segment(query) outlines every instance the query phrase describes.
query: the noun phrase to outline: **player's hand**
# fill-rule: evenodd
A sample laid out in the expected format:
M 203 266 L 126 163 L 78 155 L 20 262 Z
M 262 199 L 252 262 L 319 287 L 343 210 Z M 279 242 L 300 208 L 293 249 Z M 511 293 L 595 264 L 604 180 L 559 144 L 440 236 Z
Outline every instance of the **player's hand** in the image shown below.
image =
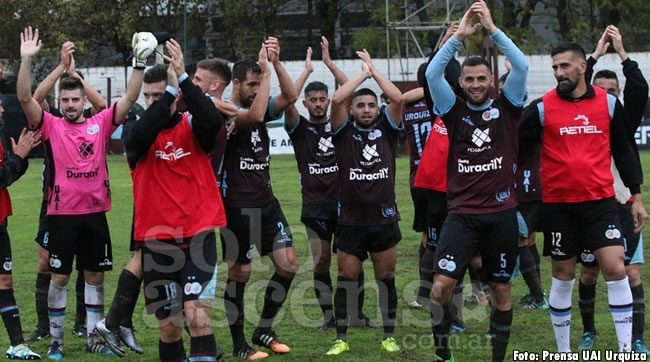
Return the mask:
M 305 62 L 305 70 L 311 73 L 314 71 L 314 66 L 313 66 L 311 58 L 312 58 L 312 48 L 310 47 L 308 47 Z
M 280 59 L 280 46 L 278 41 L 277 38 L 273 37 L 268 37 L 268 38 L 265 43 L 266 43 L 267 48 L 268 52 L 268 60 L 274 65 L 278 63 Z
M 641 194 L 634 195 L 634 199 L 631 210 L 634 222 L 635 233 L 640 233 L 647 223 L 648 218 L 648 214 L 644 207 L 642 199 Z
M 263 74 L 270 74 L 270 70 L 268 62 L 269 60 L 267 50 L 267 45 L 263 42 L 259 53 L 258 54 L 258 64 Z
M 470 8 L 480 19 L 480 23 L 490 34 L 494 34 L 496 32 L 497 28 L 492 19 L 490 11 L 488 6 L 484 0 L 479 0 L 473 4 Z
M 371 73 L 372 72 L 376 69 L 375 68 L 374 63 L 373 63 L 369 53 L 368 53 L 366 49 L 361 50 L 363 51 L 358 51 L 356 52 L 358 57 L 367 65 Z
M 477 16 L 475 10 L 474 5 L 472 5 L 466 12 L 460 22 L 457 30 L 454 35 L 457 40 L 461 41 L 475 33 L 479 29 L 481 28 L 481 23 L 472 24 L 472 20 Z
M 60 61 L 62 65 L 66 68 L 70 68 L 72 60 L 72 55 L 74 51 L 74 43 L 70 41 L 66 41 L 66 42 L 62 44 L 60 52 Z M 67 73 L 70 74 L 72 73 Z
M 39 33 L 38 29 L 33 29 L 29 25 L 20 35 L 21 39 L 21 43 L 20 50 L 21 57 L 31 57 L 36 55 L 40 50 L 42 46 L 42 42 L 39 38 Z
M 321 45 L 322 56 L 322 60 L 324 63 L 328 63 L 332 61 L 329 51 L 329 42 L 325 36 L 321 36 L 321 41 L 320 45 Z
M 132 46 L 134 53 L 134 57 L 141 61 L 145 61 L 155 50 L 158 44 L 155 36 L 150 32 L 141 32 L 135 33 L 132 39 Z
M 17 144 L 13 137 L 11 138 L 11 142 L 13 153 L 20 157 L 20 158 L 25 159 L 29 153 L 34 147 L 38 146 L 41 142 L 41 130 L 28 132 L 25 128 L 21 132 Z
M 365 61 L 362 61 L 362 74 L 363 74 L 365 78 L 370 78 L 372 77 L 372 73 L 368 65 Z
M 607 27 L 606 31 L 612 42 L 614 48 L 619 55 L 622 60 L 627 59 L 627 54 L 624 48 L 623 44 L 622 37 L 618 28 L 613 25 Z
M 76 63 L 74 58 L 72 54 L 70 54 L 70 63 L 67 68 L 66 73 L 71 76 L 80 78 L 76 71 Z
M 457 21 L 453 21 L 449 26 L 440 44 L 440 47 L 446 43 L 457 31 L 459 27 L 459 22 Z
M 608 33 L 607 29 L 606 29 L 601 36 L 597 44 L 597 46 L 591 56 L 595 59 L 597 60 L 601 57 L 606 54 L 607 49 L 609 48 L 610 44 L 608 41 L 609 36 Z
M 167 81 L 168 85 L 176 89 L 178 89 L 179 88 L 178 77 L 177 73 L 176 73 L 174 65 L 170 62 L 170 63 L 167 69 Z
M 236 123 L 235 121 L 236 117 L 231 117 L 226 123 L 227 128 L 226 129 L 226 136 L 228 140 L 229 138 L 232 133 L 236 128 Z
M 174 67 L 174 71 L 178 77 L 185 73 L 185 68 L 184 59 L 181 47 L 179 43 L 175 39 L 171 39 L 165 43 L 169 56 L 163 54 L 163 58 L 170 63 Z

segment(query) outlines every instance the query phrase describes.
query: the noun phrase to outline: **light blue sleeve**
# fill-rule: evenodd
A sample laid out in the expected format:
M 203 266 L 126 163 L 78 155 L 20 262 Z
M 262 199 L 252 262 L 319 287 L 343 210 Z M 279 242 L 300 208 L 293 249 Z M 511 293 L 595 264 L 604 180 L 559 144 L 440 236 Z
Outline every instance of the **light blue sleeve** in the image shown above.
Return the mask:
M 456 102 L 456 96 L 453 90 L 444 77 L 444 72 L 447 65 L 461 45 L 461 44 L 453 35 L 437 53 L 429 64 L 425 74 L 430 92 L 434 105 L 434 113 L 438 115 L 443 115 L 449 112 Z
M 516 45 L 499 29 L 490 37 L 510 61 L 512 68 L 507 78 L 503 88 L 504 94 L 510 103 L 518 107 L 524 106 L 527 98 L 527 93 L 526 89 L 529 64 L 526 57 Z

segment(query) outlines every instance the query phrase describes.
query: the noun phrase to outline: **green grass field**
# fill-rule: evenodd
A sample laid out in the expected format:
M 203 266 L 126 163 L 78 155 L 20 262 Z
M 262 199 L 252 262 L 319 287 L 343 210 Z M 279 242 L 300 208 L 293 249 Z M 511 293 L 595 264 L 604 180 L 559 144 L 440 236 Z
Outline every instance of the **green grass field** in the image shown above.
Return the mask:
M 301 202 L 296 165 L 292 155 L 272 157 L 271 170 L 274 190 L 292 227 L 301 268 L 294 282 L 287 302 L 277 319 L 275 329 L 280 337 L 291 346 L 292 352 L 285 356 L 272 356 L 273 359 L 299 360 L 332 359 L 324 356 L 334 339 L 335 331 L 322 332 L 318 330 L 322 317 L 312 289 L 312 263 L 303 228 L 299 221 Z M 404 237 L 400 244 L 396 278 L 399 304 L 396 337 L 403 350 L 393 355 L 386 355 L 380 351 L 382 330 L 351 328 L 349 332 L 350 352 L 335 359 L 358 360 L 432 360 L 433 348 L 428 312 L 408 308 L 406 304 L 415 295 L 418 284 L 418 267 L 417 254 L 420 238 L 411 229 L 413 211 L 408 187 L 408 157 L 402 156 L 398 160 L 397 194 L 402 217 L 401 228 Z M 14 215 L 9 222 L 9 231 L 12 239 L 14 287 L 22 318 L 23 330 L 28 331 L 35 326 L 34 288 L 37 266 L 37 245 L 33 240 L 36 233 L 41 196 L 40 180 L 42 159 L 33 159 L 26 175 L 10 188 L 14 206 Z M 108 156 L 113 196 L 113 209 L 108 214 L 113 246 L 114 270 L 106 274 L 106 311 L 113 297 L 119 272 L 130 256 L 128 249 L 132 207 L 131 182 L 124 156 Z M 531 351 L 556 350 L 548 311 L 527 310 L 514 302 L 514 318 L 508 355 L 511 359 L 513 349 Z M 452 347 L 457 361 L 488 361 L 491 355 L 489 340 L 485 336 L 489 321 L 489 312 L 486 308 L 466 304 L 464 313 L 468 328 L 465 333 L 452 335 Z M 249 339 L 261 309 L 266 280 L 273 273 L 270 261 L 257 258 L 253 265 L 253 275 L 247 287 L 246 303 L 247 335 Z M 143 296 L 140 296 L 134 317 L 138 338 L 147 351 L 141 356 L 129 351 L 126 360 L 158 360 L 158 331 L 155 319 L 145 314 Z M 601 349 L 616 349 L 617 345 L 612 322 L 608 309 L 606 286 L 601 276 L 597 289 L 596 326 L 599 332 L 597 347 Z M 84 350 L 84 341 L 71 333 L 74 316 L 75 295 L 72 281 L 68 294 L 65 353 L 68 360 L 91 360 L 115 358 L 87 354 Z M 217 341 L 231 359 L 232 343 L 223 311 L 223 289 L 226 273 L 226 264 L 219 264 L 219 287 L 214 305 L 213 324 Z M 365 313 L 377 322 L 381 321 L 371 263 L 366 263 L 366 291 Z M 582 329 L 577 304 L 577 285 L 574 292 L 573 312 L 572 345 L 576 351 Z M 551 287 L 550 261 L 545 257 L 542 262 L 542 280 L 545 290 Z M 527 292 L 523 280 L 519 278 L 514 281 L 513 300 L 517 301 Z M 50 340 L 32 344 L 33 350 L 45 355 Z M 0 346 L 8 347 L 9 343 L 4 329 L 0 328 Z M 650 170 L 650 153 L 642 153 L 642 161 L 646 170 Z M 644 185 L 643 190 L 646 195 L 646 208 L 650 210 L 648 187 Z M 648 268 L 643 266 L 643 278 L 648 282 Z M 189 337 L 184 335 L 186 350 L 189 354 Z M 331 271 L 335 280 L 336 269 L 334 261 Z M 468 279 L 465 294 L 470 292 Z M 537 238 L 540 249 L 542 237 Z M 647 228 L 644 237 L 649 241 Z

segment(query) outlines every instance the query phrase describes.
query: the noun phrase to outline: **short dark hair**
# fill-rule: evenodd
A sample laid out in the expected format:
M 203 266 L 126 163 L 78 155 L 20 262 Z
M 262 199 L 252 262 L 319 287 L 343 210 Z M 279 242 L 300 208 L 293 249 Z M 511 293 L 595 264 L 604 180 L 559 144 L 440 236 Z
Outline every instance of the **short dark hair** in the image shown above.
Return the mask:
M 145 74 L 144 72 L 143 82 L 149 84 L 153 83 L 157 83 L 163 81 L 167 82 L 167 66 L 161 64 L 157 64 L 152 67 L 146 70 Z
M 377 96 L 375 92 L 368 88 L 362 88 L 355 91 L 352 96 L 352 100 L 360 96 L 364 96 L 368 95 L 373 96 L 377 101 Z
M 68 77 L 64 77 L 59 80 L 59 91 L 66 90 L 72 90 L 79 89 L 83 92 L 84 92 L 84 88 L 83 84 L 79 78 L 70 76 Z
M 314 81 L 312 82 L 311 82 L 305 87 L 304 92 L 304 96 L 307 97 L 309 92 L 323 92 L 327 94 L 328 92 L 328 86 L 323 83 L 318 81 Z
M 233 79 L 236 79 L 240 81 L 246 80 L 247 74 L 249 72 L 256 74 L 260 74 L 262 73 L 261 69 L 257 63 L 251 60 L 244 60 L 238 62 L 233 65 L 232 74 Z
M 594 75 L 593 80 L 594 81 L 601 78 L 606 79 L 615 79 L 618 85 L 618 78 L 616 73 L 610 70 L 600 70 Z
M 467 66 L 474 66 L 483 65 L 487 67 L 490 73 L 491 74 L 492 74 L 492 70 L 488 61 L 483 58 L 479 56 L 471 56 L 466 58 L 463 62 L 461 66 L 461 74 L 463 69 Z
M 428 62 L 423 62 L 419 67 L 417 71 L 417 79 L 418 85 L 419 87 L 423 87 L 426 82 L 426 70 L 428 66 Z
M 500 83 L 504 83 L 504 85 L 506 81 L 509 74 L 509 72 L 508 72 L 504 74 L 499 77 L 498 82 Z
M 552 57 L 558 54 L 563 53 L 569 51 L 573 53 L 581 59 L 586 60 L 586 55 L 583 47 L 577 43 L 569 42 L 564 42 L 553 48 L 551 52 Z
M 197 63 L 197 68 L 204 69 L 216 75 L 222 79 L 227 85 L 231 82 L 232 78 L 232 72 L 228 64 L 228 61 L 220 58 L 203 59 Z

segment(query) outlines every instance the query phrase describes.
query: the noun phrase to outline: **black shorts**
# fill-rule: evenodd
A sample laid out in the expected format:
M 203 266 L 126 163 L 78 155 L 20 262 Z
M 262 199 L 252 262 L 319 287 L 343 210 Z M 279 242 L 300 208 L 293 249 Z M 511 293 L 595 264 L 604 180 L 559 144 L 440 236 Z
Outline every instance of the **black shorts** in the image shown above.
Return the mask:
M 305 225 L 307 236 L 309 240 L 324 240 L 331 243 L 334 232 L 335 233 L 338 214 L 338 202 L 328 202 L 330 203 L 316 204 L 311 204 L 303 205 L 302 209 L 301 222 Z
M 522 215 L 526 223 L 528 230 L 529 234 L 536 232 L 542 232 L 542 211 L 543 209 L 541 201 L 531 201 L 519 203 L 518 210 Z
M 75 254 L 77 258 L 76 269 L 97 272 L 112 270 L 112 252 L 111 241 L 105 212 L 76 215 L 49 215 L 47 220 L 49 231 L 49 239 L 48 246 L 50 271 L 59 274 L 71 274 Z
M 623 245 L 623 234 L 617 208 L 617 201 L 614 197 L 610 198 L 576 203 L 543 203 L 544 225 L 544 255 L 550 255 L 553 260 L 565 260 L 580 256 L 580 260 L 590 264 L 595 260 L 594 251 L 600 248 L 610 246 Z
M 48 201 L 44 199 L 42 202 L 39 217 L 39 222 L 37 234 L 35 241 L 42 247 L 46 249 L 48 245 L 49 239 L 49 234 L 47 226 L 47 209 Z
M 12 270 L 12 260 L 10 240 L 7 227 L 9 222 L 5 219 L 0 226 L 0 263 L 2 263 L 0 269 L 0 274 L 11 274 Z
M 224 260 L 244 264 L 250 263 L 253 256 L 253 247 L 256 247 L 262 256 L 283 248 L 292 247 L 294 242 L 288 223 L 283 213 L 278 200 L 274 198 L 271 202 L 261 207 L 255 208 L 226 208 L 227 228 L 222 228 L 220 234 Z
M 179 240 L 156 240 L 143 242 L 141 258 L 143 269 L 143 277 L 145 292 L 145 302 L 148 313 L 155 314 L 158 319 L 164 319 L 183 310 L 183 302 L 201 299 L 214 300 L 216 288 L 217 268 L 216 236 L 214 231 L 207 231 L 198 234 L 193 237 Z
M 417 232 L 426 232 L 427 238 L 427 247 L 433 250 L 436 248 L 440 234 L 442 226 L 448 214 L 447 197 L 446 193 L 422 188 L 412 187 L 411 194 L 413 201 L 415 210 L 413 230 Z
M 442 228 L 442 232 L 435 256 L 434 272 L 439 273 L 458 280 L 462 278 L 472 258 L 479 253 L 482 259 L 482 268 L 489 281 L 505 283 L 510 281 L 516 262 L 518 254 L 518 223 L 515 208 L 506 211 L 483 214 L 449 214 Z
M 368 259 L 368 253 L 375 253 L 387 250 L 398 244 L 402 237 L 398 223 L 382 224 L 368 226 L 346 225 L 337 225 L 335 236 L 337 249 L 357 257 L 362 261 Z
M 643 263 L 643 250 L 638 250 L 640 239 L 640 234 L 634 232 L 634 220 L 631 211 L 631 203 L 624 205 L 617 202 L 617 212 L 621 223 L 623 239 L 624 253 L 624 264 L 626 265 Z M 597 266 L 598 264 L 592 250 L 582 250 L 579 260 L 583 265 L 590 267 Z

